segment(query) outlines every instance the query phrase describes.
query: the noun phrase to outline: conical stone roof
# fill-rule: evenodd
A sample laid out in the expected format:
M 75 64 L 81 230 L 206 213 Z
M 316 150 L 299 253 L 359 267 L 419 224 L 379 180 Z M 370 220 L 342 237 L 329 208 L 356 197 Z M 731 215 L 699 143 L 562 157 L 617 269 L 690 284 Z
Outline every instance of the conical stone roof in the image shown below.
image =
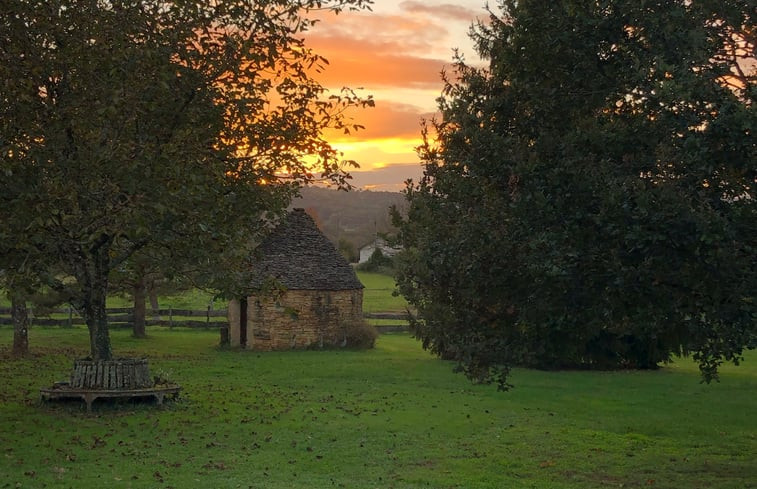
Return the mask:
M 252 288 L 259 288 L 272 279 L 289 290 L 350 290 L 363 288 L 353 269 L 325 235 L 321 233 L 313 219 L 302 209 L 296 208 L 287 215 L 261 244 L 259 248 L 260 255 L 253 268 Z

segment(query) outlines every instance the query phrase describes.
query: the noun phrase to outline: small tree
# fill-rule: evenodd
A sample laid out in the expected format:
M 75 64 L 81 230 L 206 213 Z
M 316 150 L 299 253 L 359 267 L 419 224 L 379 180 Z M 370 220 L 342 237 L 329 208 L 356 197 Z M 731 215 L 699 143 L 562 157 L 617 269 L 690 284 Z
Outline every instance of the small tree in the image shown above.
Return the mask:
M 356 247 L 352 242 L 345 238 L 340 238 L 338 244 L 338 248 L 343 257 L 350 263 L 356 263 L 359 259 L 359 253 Z
M 133 337 L 138 338 L 146 338 L 147 305 L 148 299 L 154 288 L 154 284 L 164 278 L 161 269 L 168 269 L 171 263 L 158 262 L 156 258 L 145 253 L 146 249 L 142 249 L 134 255 L 120 268 L 112 272 L 109 284 L 109 292 L 128 296 L 133 302 Z
M 28 318 L 28 311 L 26 303 L 26 295 L 10 292 L 9 296 L 11 303 L 11 312 L 14 331 L 12 350 L 12 354 L 17 357 L 24 356 L 29 353 L 28 332 L 29 323 Z
M 0 228 L 0 289 L 5 291 L 11 304 L 11 314 L 13 326 L 13 337 L 12 354 L 17 357 L 26 356 L 29 352 L 29 312 L 27 304 L 36 294 L 41 287 L 41 278 L 55 272 L 55 262 L 47 255 L 40 252 L 40 244 L 31 239 L 24 245 L 16 246 L 14 242 L 13 230 L 24 224 L 16 220 L 18 216 L 12 214 L 0 204 L 0 219 L 3 224 Z M 3 197 L 8 201 L 12 201 L 24 189 L 23 182 L 19 185 L 13 188 L 0 197 L 1 204 Z
M 377 247 L 373 252 L 367 261 L 358 266 L 359 270 L 371 272 L 386 272 L 391 270 L 394 265 L 394 261 L 391 257 L 384 255 L 381 249 Z

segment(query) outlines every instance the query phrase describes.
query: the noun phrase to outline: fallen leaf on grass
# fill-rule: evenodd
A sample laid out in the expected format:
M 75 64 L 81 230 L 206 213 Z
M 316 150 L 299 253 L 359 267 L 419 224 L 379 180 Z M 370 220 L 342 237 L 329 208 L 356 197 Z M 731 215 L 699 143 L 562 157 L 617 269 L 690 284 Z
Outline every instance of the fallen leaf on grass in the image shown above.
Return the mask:
M 106 441 L 96 436 L 93 436 L 93 442 L 91 446 L 92 449 L 98 448 L 102 447 L 106 445 Z

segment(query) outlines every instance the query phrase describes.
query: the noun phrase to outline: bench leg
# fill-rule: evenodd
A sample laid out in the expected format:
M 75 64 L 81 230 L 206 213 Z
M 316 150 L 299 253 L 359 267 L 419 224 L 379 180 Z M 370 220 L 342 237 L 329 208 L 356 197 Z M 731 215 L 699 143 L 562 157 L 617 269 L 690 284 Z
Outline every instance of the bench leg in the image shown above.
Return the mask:
M 97 396 L 91 393 L 87 393 L 82 396 L 84 401 L 85 401 L 88 414 L 90 411 L 91 413 L 91 409 L 93 401 L 97 398 Z

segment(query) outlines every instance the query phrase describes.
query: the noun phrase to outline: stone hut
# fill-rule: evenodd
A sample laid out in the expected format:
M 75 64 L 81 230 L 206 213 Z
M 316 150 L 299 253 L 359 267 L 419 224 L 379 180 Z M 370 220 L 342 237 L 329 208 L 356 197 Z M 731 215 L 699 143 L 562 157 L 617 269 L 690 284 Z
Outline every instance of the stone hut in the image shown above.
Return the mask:
M 363 319 L 362 312 L 363 287 L 353 269 L 325 236 L 321 233 L 313 219 L 302 209 L 293 209 L 260 245 L 258 258 L 253 267 L 251 290 L 257 291 L 248 297 L 230 301 L 228 339 L 230 345 L 255 350 L 274 350 L 345 345 L 347 328 Z

